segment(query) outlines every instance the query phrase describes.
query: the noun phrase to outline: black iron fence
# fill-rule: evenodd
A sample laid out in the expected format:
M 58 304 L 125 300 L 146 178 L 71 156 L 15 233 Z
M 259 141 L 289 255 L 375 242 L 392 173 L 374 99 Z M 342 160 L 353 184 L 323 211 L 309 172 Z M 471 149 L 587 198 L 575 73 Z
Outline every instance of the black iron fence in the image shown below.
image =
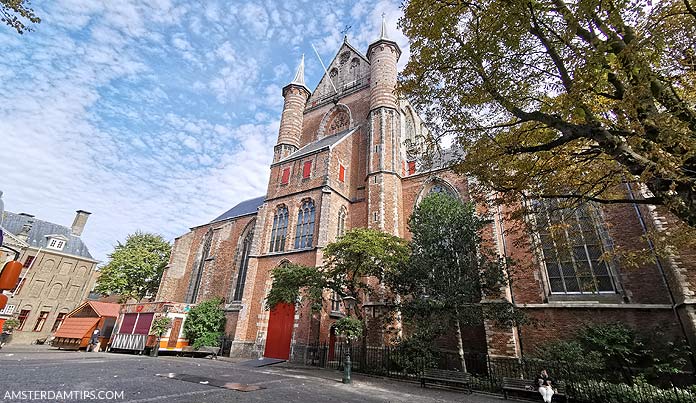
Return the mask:
M 574 403 L 696 403 L 696 391 L 693 374 L 665 374 L 648 382 L 634 379 L 607 381 L 615 377 L 595 370 L 588 370 L 569 363 L 550 363 L 535 359 L 521 359 L 494 357 L 485 354 L 465 353 L 466 371 L 472 374 L 472 389 L 492 393 L 502 393 L 502 382 L 504 377 L 530 380 L 530 391 L 533 391 L 532 382 L 541 369 L 547 369 L 554 378 L 566 384 L 567 402 Z M 435 368 L 462 371 L 462 363 L 457 353 L 449 352 L 439 352 L 431 354 L 420 354 L 397 347 L 367 347 L 355 344 L 351 347 L 341 343 L 295 346 L 291 361 L 311 366 L 342 370 L 346 352 L 350 352 L 353 372 L 410 380 L 417 380 L 426 368 Z

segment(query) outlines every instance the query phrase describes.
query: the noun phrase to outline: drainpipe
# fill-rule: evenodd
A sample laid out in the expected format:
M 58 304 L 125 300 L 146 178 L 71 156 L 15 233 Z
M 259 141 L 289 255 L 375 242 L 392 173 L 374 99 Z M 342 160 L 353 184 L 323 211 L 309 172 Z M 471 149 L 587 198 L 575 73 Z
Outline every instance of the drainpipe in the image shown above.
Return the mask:
M 678 312 L 675 297 L 666 275 L 664 268 L 651 240 L 647 235 L 647 227 L 641 211 L 636 202 L 632 203 L 640 223 L 643 232 L 646 237 L 647 243 L 654 258 L 664 284 L 668 291 L 671 307 L 680 327 L 682 333 L 689 346 L 689 355 L 693 368 L 696 368 L 696 357 L 694 357 L 694 353 L 688 338 L 686 328 L 681 317 Z M 634 194 L 630 185 L 627 181 L 624 181 L 630 199 L 635 200 Z

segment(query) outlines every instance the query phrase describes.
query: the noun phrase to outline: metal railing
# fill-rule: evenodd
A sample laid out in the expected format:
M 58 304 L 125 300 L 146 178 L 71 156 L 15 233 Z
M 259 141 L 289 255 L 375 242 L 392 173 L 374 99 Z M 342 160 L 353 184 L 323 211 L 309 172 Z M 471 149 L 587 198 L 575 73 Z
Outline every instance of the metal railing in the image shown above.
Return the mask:
M 486 354 L 472 353 L 465 353 L 465 361 L 468 372 L 472 374 L 472 389 L 492 393 L 502 393 L 503 377 L 530 380 L 530 391 L 535 391 L 531 384 L 542 369 L 546 369 L 554 379 L 565 382 L 567 401 L 571 403 L 696 403 L 696 388 L 693 375 L 689 373 L 673 374 L 665 374 L 648 382 L 633 380 L 617 380 L 616 375 L 579 367 L 569 363 L 551 363 L 536 359 L 523 359 L 492 357 Z M 436 352 L 428 356 L 416 354 L 399 347 L 365 347 L 356 342 L 350 347 L 345 344 L 337 342 L 332 346 L 328 344 L 318 344 L 303 346 L 295 346 L 291 361 L 316 367 L 342 370 L 346 351 L 350 351 L 353 371 L 361 373 L 407 380 L 418 380 L 426 368 L 435 368 L 460 371 L 462 366 L 458 354 L 448 351 Z

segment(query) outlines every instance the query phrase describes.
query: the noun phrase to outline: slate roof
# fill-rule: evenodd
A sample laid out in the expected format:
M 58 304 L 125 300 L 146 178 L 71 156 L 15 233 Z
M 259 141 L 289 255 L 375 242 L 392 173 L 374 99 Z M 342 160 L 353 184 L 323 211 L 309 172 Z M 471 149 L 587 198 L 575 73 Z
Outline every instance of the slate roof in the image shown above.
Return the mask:
M 344 138 L 350 135 L 357 130 L 357 126 L 321 139 L 305 146 L 296 151 L 292 154 L 281 160 L 278 163 L 284 162 L 305 156 L 321 150 L 330 148 Z
M 87 247 L 79 236 L 73 235 L 70 227 L 65 226 L 45 221 L 26 215 L 18 214 L 6 211 L 3 218 L 2 223 L 3 228 L 16 236 L 22 231 L 22 227 L 31 219 L 33 223 L 26 242 L 32 247 L 39 248 L 46 248 L 49 239 L 47 236 L 51 235 L 64 237 L 67 241 L 65 247 L 59 252 L 83 257 L 94 260 Z
M 443 150 L 438 150 L 420 157 L 416 168 L 416 173 L 420 173 L 432 171 L 450 167 L 450 166 L 459 162 L 463 158 L 464 154 L 462 150 L 455 147 Z
M 212 223 L 238 217 L 256 213 L 258 209 L 263 203 L 265 199 L 265 196 L 261 196 L 255 198 L 246 200 L 239 203 L 221 215 L 212 220 L 211 223 Z

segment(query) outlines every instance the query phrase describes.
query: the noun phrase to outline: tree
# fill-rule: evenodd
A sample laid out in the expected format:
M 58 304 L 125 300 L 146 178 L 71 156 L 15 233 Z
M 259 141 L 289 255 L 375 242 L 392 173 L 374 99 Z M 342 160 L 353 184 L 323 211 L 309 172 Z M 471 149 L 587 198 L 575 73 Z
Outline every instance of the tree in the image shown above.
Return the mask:
M 400 306 L 404 319 L 414 324 L 415 332 L 426 332 L 432 337 L 442 335 L 454 328 L 457 340 L 459 356 L 463 370 L 466 371 L 462 327 L 480 325 L 487 318 L 508 326 L 515 322 L 515 312 L 511 304 L 499 297 L 506 282 L 506 261 L 498 257 L 495 252 L 483 245 L 481 232 L 488 222 L 476 213 L 474 203 L 463 203 L 448 194 L 432 193 L 423 199 L 409 219 L 409 228 L 413 235 L 411 259 L 408 264 L 389 274 L 387 284 L 403 298 Z
M 218 298 L 213 299 L 202 302 L 189 310 L 186 320 L 184 323 L 184 333 L 191 344 L 194 348 L 198 348 L 202 346 L 211 346 L 216 347 L 220 345 L 220 340 L 224 328 L 225 320 L 224 310 L 222 308 L 222 299 Z
M 30 8 L 30 0 L 0 0 L 0 21 L 15 29 L 20 35 L 27 31 L 33 31 L 32 27 L 27 24 L 25 20 L 31 23 L 40 23 L 41 19 L 37 16 L 35 14 L 32 8 Z
M 153 349 L 153 355 L 157 357 L 161 338 L 169 329 L 170 329 L 172 325 L 172 319 L 166 316 L 161 316 L 153 321 L 151 329 L 151 334 L 157 336 L 157 341 L 156 345 Z M 176 335 L 171 335 L 170 337 L 176 337 Z
M 140 300 L 147 295 L 153 295 L 157 292 L 163 271 L 168 263 L 171 251 L 171 245 L 160 235 L 148 233 L 137 232 L 127 236 L 125 244 L 119 243 L 115 246 L 114 251 L 110 254 L 108 263 L 101 267 L 95 290 L 103 295 L 120 294 L 122 303 L 130 298 Z
M 603 203 L 636 203 L 664 205 L 690 228 L 696 229 L 696 56 L 692 39 L 696 36 L 696 4 L 691 0 L 574 0 L 486 0 L 482 1 L 408 0 L 401 25 L 411 42 L 411 57 L 403 74 L 402 91 L 425 110 L 430 120 L 439 125 L 435 131 L 440 135 L 454 134 L 467 155 L 458 167 L 463 173 L 475 175 L 484 186 L 517 196 L 521 194 L 537 198 L 555 198 Z M 645 183 L 650 192 L 638 201 L 626 193 L 625 181 Z
M 350 296 L 356 298 L 357 304 L 356 314 L 362 319 L 361 307 L 366 293 L 380 291 L 370 283 L 369 278 L 375 278 L 380 282 L 386 272 L 395 270 L 407 261 L 409 254 L 408 242 L 400 238 L 380 231 L 363 228 L 358 228 L 349 231 L 338 240 L 328 245 L 324 250 L 324 267 L 311 267 L 294 264 L 282 265 L 272 271 L 273 284 L 267 299 L 267 308 L 272 309 L 278 302 L 294 303 L 303 298 L 316 310 L 321 309 L 324 291 L 329 290 L 336 293 L 340 297 Z

